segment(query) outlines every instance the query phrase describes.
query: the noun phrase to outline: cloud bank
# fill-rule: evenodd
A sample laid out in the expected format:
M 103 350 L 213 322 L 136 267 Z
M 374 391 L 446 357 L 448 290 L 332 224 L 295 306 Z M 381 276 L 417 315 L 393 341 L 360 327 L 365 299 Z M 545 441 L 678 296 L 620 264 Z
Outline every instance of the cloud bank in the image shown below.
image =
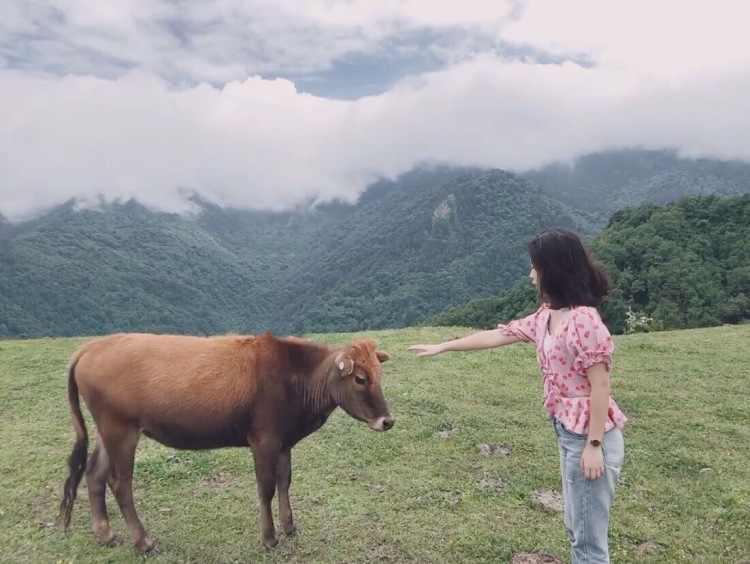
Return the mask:
M 750 43 L 741 25 L 750 20 L 750 3 L 702 0 L 654 3 L 592 0 L 508 2 L 363 1 L 316 0 L 302 4 L 275 0 L 157 1 L 134 0 L 96 4 L 75 0 L 42 4 L 13 0 L 0 9 L 0 212 L 8 218 L 22 218 L 73 197 L 87 203 L 135 199 L 158 210 L 186 211 L 191 193 L 226 207 L 282 210 L 304 201 L 355 200 L 368 184 L 381 177 L 392 178 L 423 163 L 445 163 L 522 170 L 600 150 L 623 147 L 674 148 L 684 155 L 750 160 Z M 367 80 L 344 63 L 352 57 L 391 61 L 425 51 L 431 54 L 431 69 L 410 69 L 396 80 L 382 83 L 377 94 L 339 100 L 295 86 L 300 79 L 315 80 Z

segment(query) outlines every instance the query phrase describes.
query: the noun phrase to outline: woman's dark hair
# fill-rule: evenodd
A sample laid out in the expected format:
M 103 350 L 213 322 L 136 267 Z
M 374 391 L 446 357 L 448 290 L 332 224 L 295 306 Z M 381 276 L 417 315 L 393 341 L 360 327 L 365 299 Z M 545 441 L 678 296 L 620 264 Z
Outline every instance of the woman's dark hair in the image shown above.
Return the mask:
M 532 266 L 537 270 L 540 299 L 547 300 L 553 309 L 580 306 L 588 306 L 597 307 L 601 301 L 611 290 L 611 280 L 605 271 L 593 258 L 588 248 L 574 232 L 564 229 L 547 229 L 534 236 L 527 244 Z

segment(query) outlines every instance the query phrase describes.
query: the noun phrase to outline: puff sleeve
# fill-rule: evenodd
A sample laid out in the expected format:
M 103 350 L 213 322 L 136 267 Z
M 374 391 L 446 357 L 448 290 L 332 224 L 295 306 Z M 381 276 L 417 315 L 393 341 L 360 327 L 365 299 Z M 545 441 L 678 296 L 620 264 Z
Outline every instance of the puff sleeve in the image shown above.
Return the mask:
M 604 363 L 607 371 L 611 371 L 612 361 L 612 355 L 614 351 L 614 345 L 612 337 L 596 309 L 592 307 L 581 307 L 576 310 L 571 321 L 566 337 L 566 344 L 574 357 L 573 367 L 576 372 L 584 374 L 587 368 L 598 363 Z
M 507 325 L 498 325 L 498 329 L 504 336 L 515 336 L 523 341 L 536 343 L 537 335 L 537 322 L 539 314 L 547 307 L 544 303 L 536 312 L 526 317 L 509 322 Z

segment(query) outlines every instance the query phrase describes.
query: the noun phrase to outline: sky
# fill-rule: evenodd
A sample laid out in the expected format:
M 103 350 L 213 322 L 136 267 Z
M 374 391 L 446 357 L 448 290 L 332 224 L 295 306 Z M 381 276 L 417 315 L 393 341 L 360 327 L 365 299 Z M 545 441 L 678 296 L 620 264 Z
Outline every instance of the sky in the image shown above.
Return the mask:
M 750 36 L 745 31 L 750 18 L 749 0 L 110 0 L 3 0 L 0 4 L 0 213 L 10 220 L 26 219 L 74 197 L 82 206 L 134 198 L 155 210 L 189 212 L 193 194 L 222 206 L 283 211 L 304 202 L 355 201 L 369 184 L 429 164 L 492 167 L 520 172 L 598 151 L 622 148 L 673 149 L 683 156 L 750 160 Z

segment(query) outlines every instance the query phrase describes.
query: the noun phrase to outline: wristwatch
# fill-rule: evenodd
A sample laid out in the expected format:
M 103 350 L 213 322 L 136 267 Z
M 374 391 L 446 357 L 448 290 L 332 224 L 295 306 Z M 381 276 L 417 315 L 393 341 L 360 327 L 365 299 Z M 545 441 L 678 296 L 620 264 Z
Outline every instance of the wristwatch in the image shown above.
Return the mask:
M 600 447 L 601 445 L 601 440 L 595 439 L 593 439 L 589 441 L 592 446 L 596 447 Z

